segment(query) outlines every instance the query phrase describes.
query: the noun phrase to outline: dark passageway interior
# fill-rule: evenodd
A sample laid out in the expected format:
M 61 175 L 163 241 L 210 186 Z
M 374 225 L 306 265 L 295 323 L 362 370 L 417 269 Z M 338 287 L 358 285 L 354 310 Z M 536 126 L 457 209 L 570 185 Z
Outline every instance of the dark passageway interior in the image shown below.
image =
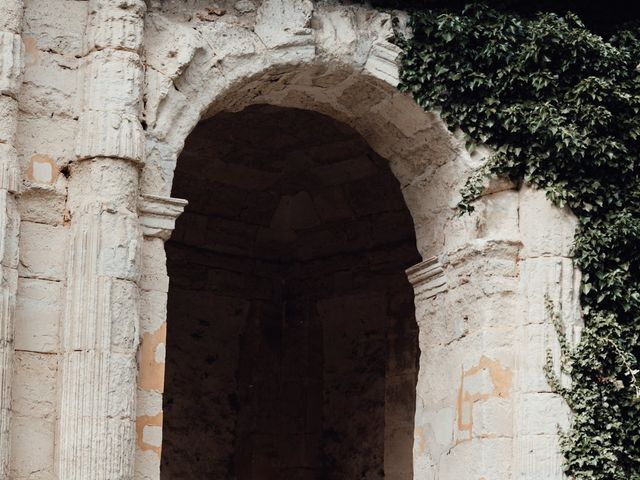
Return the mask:
M 170 283 L 162 461 L 162 479 L 312 480 L 411 479 L 413 431 L 418 352 L 413 293 L 403 270 L 420 261 L 411 218 L 398 185 L 385 160 L 376 155 L 353 129 L 315 112 L 259 105 L 237 113 L 221 113 L 199 125 L 188 140 L 175 173 L 173 197 L 186 198 L 190 202 L 166 248 Z

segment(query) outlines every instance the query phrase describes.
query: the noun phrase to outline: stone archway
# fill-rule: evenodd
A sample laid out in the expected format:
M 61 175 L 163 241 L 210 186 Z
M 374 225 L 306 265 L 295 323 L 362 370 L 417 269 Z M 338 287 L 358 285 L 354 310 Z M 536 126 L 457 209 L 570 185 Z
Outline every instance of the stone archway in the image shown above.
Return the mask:
M 415 480 L 481 479 L 562 479 L 556 424 L 567 423 L 567 407 L 550 390 L 543 373 L 547 348 L 558 354 L 556 335 L 544 316 L 545 295 L 559 308 L 568 336 L 579 334 L 579 277 L 569 257 L 576 221 L 569 212 L 552 207 L 541 192 L 503 182 L 490 183 L 473 216 L 457 216 L 458 189 L 482 159 L 468 154 L 435 113 L 424 113 L 411 98 L 396 91 L 398 50 L 391 42 L 391 16 L 367 7 L 306 0 L 218 0 L 226 8 L 213 8 L 208 0 L 98 0 L 86 2 L 0 2 L 3 65 L 0 69 L 3 167 L 1 236 L 4 240 L 3 314 L 0 325 L 0 476 L 82 479 L 158 480 L 162 445 L 163 400 L 168 284 L 165 244 L 187 202 L 170 197 L 177 159 L 190 132 L 203 120 L 261 103 L 322 113 L 353 128 L 379 156 L 388 160 L 414 224 L 417 249 L 423 260 L 409 269 L 419 333 L 420 361 L 415 397 L 413 468 Z M 29 171 L 45 157 L 44 174 Z M 25 66 L 27 80 L 20 89 L 20 71 Z
M 142 299 L 144 307 L 138 404 L 138 447 L 136 469 L 141 478 L 157 478 L 161 445 L 163 355 L 166 313 L 166 276 L 163 246 L 184 203 L 169 197 L 176 163 L 188 135 L 200 121 L 222 112 L 238 112 L 255 103 L 305 109 L 325 114 L 354 128 L 389 165 L 398 181 L 415 226 L 417 248 L 423 260 L 407 271 L 415 292 L 416 319 L 420 330 L 420 364 L 416 398 L 413 464 L 414 479 L 482 478 L 562 478 L 556 423 L 566 421 L 566 406 L 548 389 L 542 372 L 547 348 L 557 349 L 552 328 L 544 322 L 543 298 L 547 293 L 562 307 L 568 329 L 576 329 L 578 276 L 568 257 L 575 222 L 569 213 L 553 208 L 540 193 L 505 182 L 490 184 L 474 215 L 460 218 L 456 212 L 459 189 L 481 158 L 469 156 L 436 115 L 424 112 L 407 96 L 397 92 L 396 48 L 387 41 L 390 34 L 390 16 L 358 7 L 316 6 L 304 1 L 267 0 L 258 11 L 252 28 L 219 20 L 192 28 L 159 7 L 148 15 L 147 39 L 146 122 L 147 163 L 142 173 L 140 213 L 144 231 Z M 539 415 L 553 420 L 541 425 Z M 159 288 L 150 280 L 163 279 Z
M 419 261 L 412 220 L 387 161 L 374 153 L 356 132 L 333 119 L 311 111 L 257 105 L 236 113 L 222 113 L 200 124 L 190 136 L 177 164 L 173 194 L 190 200 L 166 249 L 170 280 L 164 418 L 162 478 L 313 479 L 378 478 L 412 480 L 412 453 L 418 347 L 412 288 L 403 272 Z

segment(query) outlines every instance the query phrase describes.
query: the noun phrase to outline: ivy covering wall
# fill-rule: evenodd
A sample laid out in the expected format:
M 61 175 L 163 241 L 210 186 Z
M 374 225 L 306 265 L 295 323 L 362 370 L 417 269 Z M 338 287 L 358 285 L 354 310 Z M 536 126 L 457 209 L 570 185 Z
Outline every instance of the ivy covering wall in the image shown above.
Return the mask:
M 571 375 L 571 387 L 564 387 L 550 377 L 550 383 L 565 398 L 573 413 L 572 427 L 560 437 L 567 475 L 574 479 L 640 480 L 640 388 L 638 377 L 640 350 L 640 73 L 640 28 L 621 30 L 607 40 L 590 32 L 575 15 L 540 14 L 530 18 L 499 12 L 481 4 L 446 10 L 424 10 L 411 13 L 411 38 L 397 37 L 403 51 L 400 89 L 411 93 L 422 108 L 438 111 L 451 130 L 461 129 L 469 136 L 468 147 L 473 148 L 475 142 L 487 144 L 496 152 L 482 169 L 470 178 L 462 193 L 461 212 L 473 211 L 473 202 L 482 192 L 483 180 L 489 176 L 505 176 L 543 189 L 555 204 L 568 207 L 580 218 L 572 256 L 583 274 L 581 298 L 586 326 L 579 344 L 571 349 L 560 335 L 564 355 L 563 368 Z

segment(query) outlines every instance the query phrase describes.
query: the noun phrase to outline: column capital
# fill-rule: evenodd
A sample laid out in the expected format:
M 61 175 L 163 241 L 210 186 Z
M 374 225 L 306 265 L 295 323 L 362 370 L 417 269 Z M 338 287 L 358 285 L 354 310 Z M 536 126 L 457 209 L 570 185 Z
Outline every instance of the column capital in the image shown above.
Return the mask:
M 439 258 L 434 256 L 415 265 L 406 270 L 407 278 L 414 288 L 415 296 L 424 299 L 431 298 L 448 289 L 443 267 Z
M 142 195 L 139 199 L 138 205 L 139 219 L 144 237 L 156 237 L 167 241 L 175 227 L 175 222 L 188 203 L 187 200 L 175 198 L 157 196 L 153 195 Z

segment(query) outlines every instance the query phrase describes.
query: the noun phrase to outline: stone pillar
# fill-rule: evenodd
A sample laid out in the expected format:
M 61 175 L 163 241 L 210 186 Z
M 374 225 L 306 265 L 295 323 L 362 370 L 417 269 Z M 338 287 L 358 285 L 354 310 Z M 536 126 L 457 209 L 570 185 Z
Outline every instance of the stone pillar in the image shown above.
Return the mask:
M 139 333 L 138 307 L 139 253 L 141 245 L 141 232 L 137 213 L 139 172 L 144 156 L 144 135 L 140 121 L 143 68 L 140 55 L 145 7 L 143 0 L 91 0 L 80 76 L 83 88 L 83 107 L 80 115 L 76 148 L 77 160 L 71 165 L 68 192 L 68 206 L 71 222 L 66 274 L 67 290 L 61 340 L 57 465 L 58 478 L 66 480 L 123 480 L 133 478 L 135 446 L 136 361 Z
M 8 479 L 9 471 L 9 426 L 11 407 L 11 390 L 14 350 L 14 312 L 17 284 L 19 214 L 17 208 L 16 197 L 19 187 L 19 171 L 15 144 L 18 109 L 17 95 L 20 88 L 24 49 L 21 38 L 23 4 L 21 0 L 0 0 L 0 479 Z
M 416 316 L 420 329 L 420 369 L 417 390 L 414 454 L 414 479 L 419 480 L 441 480 L 463 478 L 511 479 L 514 354 L 514 321 L 517 317 L 517 292 L 518 284 L 517 259 L 519 244 L 477 240 L 464 247 L 438 259 L 431 259 L 412 268 L 408 273 L 415 290 Z
M 576 269 L 570 256 L 577 221 L 573 215 L 552 205 L 543 192 L 524 186 L 520 192 L 520 228 L 523 244 L 520 254 L 520 289 L 522 314 L 518 318 L 516 334 L 516 358 L 514 430 L 513 480 L 561 480 L 565 477 L 562 466 L 563 458 L 559 448 L 558 426 L 567 429 L 569 424 L 569 408 L 561 397 L 551 391 L 544 372 L 548 350 L 552 352 L 556 363 L 555 373 L 562 382 L 567 382 L 568 378 L 562 378 L 558 361 L 560 354 L 556 331 L 545 305 L 549 299 L 564 329 L 569 345 L 576 345 L 582 328 L 580 302 L 580 272 Z
M 464 240 L 457 244 L 444 244 L 445 254 L 417 265 L 407 271 L 415 291 L 416 316 L 420 329 L 420 370 L 417 391 L 414 455 L 415 480 L 444 480 L 452 478 L 485 478 L 511 480 L 563 479 L 562 456 L 559 449 L 558 426 L 568 427 L 569 411 L 563 399 L 551 391 L 544 373 L 547 351 L 551 350 L 557 360 L 559 347 L 555 330 L 545 308 L 546 299 L 550 299 L 559 316 L 570 344 L 577 343 L 581 329 L 579 296 L 580 276 L 570 257 L 577 220 L 569 212 L 553 206 L 542 192 L 525 186 L 518 191 L 509 189 L 487 194 L 477 202 L 477 213 L 461 219 L 467 224 L 456 223 L 456 237 Z
M 144 195 L 139 199 L 138 208 L 143 237 L 141 277 L 139 282 L 141 303 L 140 340 L 138 387 L 137 398 L 135 478 L 141 480 L 158 479 L 160 474 L 163 410 L 162 398 L 164 387 L 167 303 L 169 280 L 167 272 L 164 242 L 168 240 L 175 226 L 175 221 L 187 204 L 186 200 Z

